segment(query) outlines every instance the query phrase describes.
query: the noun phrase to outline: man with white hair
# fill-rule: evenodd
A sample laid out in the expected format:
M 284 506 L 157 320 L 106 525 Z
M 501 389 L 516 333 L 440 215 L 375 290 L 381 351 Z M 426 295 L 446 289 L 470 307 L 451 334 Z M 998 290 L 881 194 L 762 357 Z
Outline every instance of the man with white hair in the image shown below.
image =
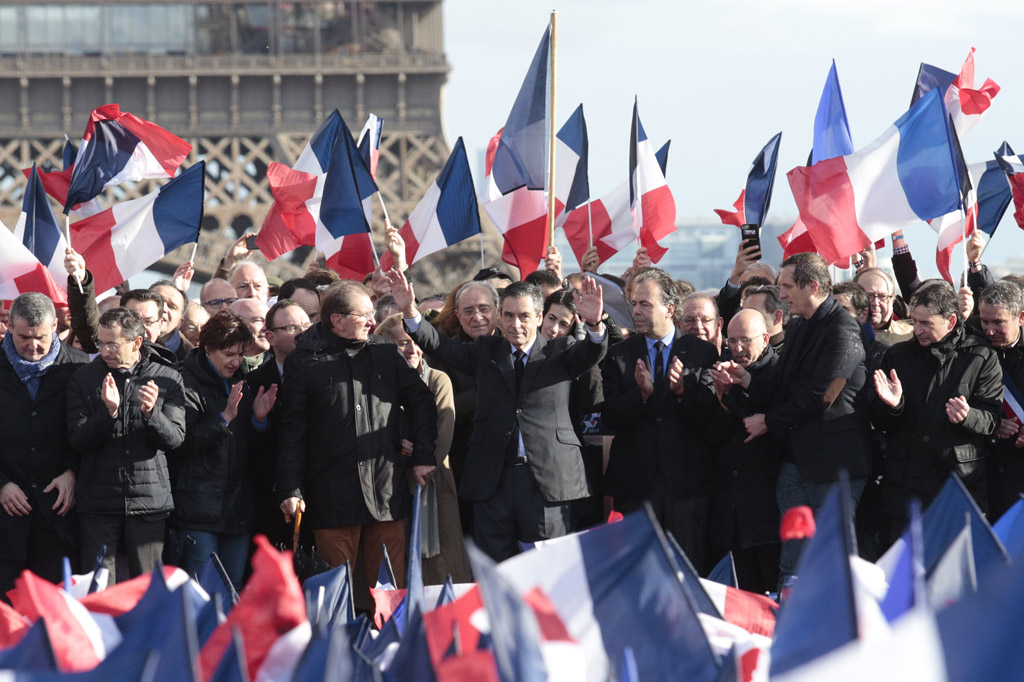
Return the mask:
M 227 279 L 236 292 L 239 298 L 254 298 L 266 303 L 269 295 L 269 286 L 266 275 L 259 265 L 250 261 L 243 261 L 232 269 Z

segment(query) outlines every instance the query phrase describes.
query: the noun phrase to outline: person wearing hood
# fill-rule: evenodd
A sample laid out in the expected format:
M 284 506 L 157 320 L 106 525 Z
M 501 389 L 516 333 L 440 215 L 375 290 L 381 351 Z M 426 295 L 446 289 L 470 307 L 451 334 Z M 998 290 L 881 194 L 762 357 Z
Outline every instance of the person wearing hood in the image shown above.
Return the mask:
M 0 344 L 0 430 L 4 443 L 0 449 L 0 565 L 0 595 L 13 588 L 15 579 L 26 569 L 52 582 L 58 582 L 62 575 L 62 556 L 69 556 L 77 563 L 77 516 L 73 514 L 76 462 L 68 444 L 67 427 L 66 388 L 73 372 L 89 361 L 85 354 L 59 341 L 55 308 L 51 300 L 41 293 L 26 293 L 15 299 L 10 310 L 10 329 Z
M 174 453 L 176 465 L 174 525 L 183 539 L 183 554 L 179 565 L 193 576 L 197 576 L 212 552 L 217 554 L 236 590 L 241 590 L 248 554 L 253 510 L 248 482 L 249 440 L 267 429 L 267 417 L 276 400 L 277 384 L 256 390 L 241 379 L 244 354 L 253 337 L 246 320 L 231 311 L 220 311 L 202 329 L 199 346 L 187 355 L 181 370 L 185 391 L 186 436 L 183 446 Z
M 115 558 L 119 551 L 126 553 L 130 578 L 152 571 L 162 553 L 166 520 L 173 508 L 166 453 L 180 447 L 185 437 L 185 414 L 182 378 L 172 363 L 156 351 L 157 346 L 144 342 L 145 325 L 137 313 L 121 307 L 109 310 L 99 317 L 96 339 L 99 355 L 72 375 L 67 396 L 69 442 L 80 459 L 75 497 L 79 508 L 82 564 L 91 567 L 99 555 L 110 574 L 110 584 L 116 583 Z
M 890 522 L 888 541 L 894 540 L 903 532 L 908 518 L 908 503 L 915 497 L 926 506 L 936 496 L 951 474 L 957 474 L 983 511 L 987 509 L 986 440 L 999 427 L 1003 398 L 1002 370 L 996 353 L 981 336 L 966 333 L 958 308 L 956 292 L 943 280 L 928 280 L 916 289 L 909 303 L 915 338 L 893 345 L 874 374 L 876 398 L 872 407 L 872 422 L 886 433 L 887 443 L 884 460 L 883 505 Z

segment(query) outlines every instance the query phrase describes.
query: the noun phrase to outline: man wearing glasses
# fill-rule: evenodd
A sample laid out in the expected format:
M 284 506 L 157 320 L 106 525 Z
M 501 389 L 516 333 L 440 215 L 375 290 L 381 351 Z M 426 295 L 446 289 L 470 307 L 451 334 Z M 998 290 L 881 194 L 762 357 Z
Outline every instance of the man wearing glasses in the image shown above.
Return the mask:
M 225 279 L 215 278 L 203 285 L 200 292 L 200 303 L 211 317 L 221 310 L 227 310 L 238 298 L 235 290 Z
M 299 335 L 285 363 L 279 440 L 277 493 L 286 521 L 298 511 L 305 512 L 304 524 L 313 530 L 319 555 L 332 566 L 354 561 L 362 551 L 368 584 L 374 584 L 382 556 L 381 544 L 386 544 L 394 572 L 401 583 L 405 575 L 405 519 L 412 513 L 408 476 L 410 469 L 417 483 L 424 484 L 435 468 L 436 412 L 433 394 L 392 344 L 370 336 L 374 309 L 366 288 L 357 282 L 343 281 L 330 286 L 322 297 L 320 322 Z M 273 316 L 276 337 L 283 325 L 280 309 Z M 402 454 L 402 437 L 412 442 L 411 454 Z
M 103 562 L 110 573 L 110 583 L 116 582 L 115 558 L 119 550 L 127 554 L 130 578 L 151 571 L 162 554 L 165 522 L 173 506 L 165 452 L 181 446 L 185 435 L 185 416 L 182 378 L 169 362 L 154 350 L 156 346 L 144 342 L 145 327 L 139 315 L 125 308 L 114 308 L 101 315 L 96 336 L 99 356 L 73 374 L 68 389 L 68 440 L 81 460 L 75 496 L 80 514 L 82 562 L 90 567 L 105 546 Z
M 693 293 L 686 297 L 682 304 L 681 327 L 684 333 L 694 336 L 715 346 L 718 356 L 721 357 L 723 349 L 723 320 L 719 315 L 718 308 L 712 296 L 701 293 Z
M 854 281 L 862 286 L 868 295 L 870 307 L 870 320 L 877 339 L 891 346 L 899 342 L 913 338 L 913 325 L 909 322 L 893 319 L 893 304 L 895 300 L 896 284 L 894 278 L 887 272 L 879 268 L 867 268 L 858 273 Z

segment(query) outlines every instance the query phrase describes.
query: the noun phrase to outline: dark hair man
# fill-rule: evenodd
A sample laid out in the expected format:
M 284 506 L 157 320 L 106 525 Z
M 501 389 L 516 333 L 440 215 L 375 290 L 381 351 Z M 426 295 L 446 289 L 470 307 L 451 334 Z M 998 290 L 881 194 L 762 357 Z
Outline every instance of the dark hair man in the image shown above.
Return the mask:
M 549 339 L 538 334 L 543 303 L 539 288 L 517 281 L 504 289 L 499 302 L 502 337 L 484 335 L 467 344 L 443 337 L 416 311 L 413 288 L 399 271 L 385 273 L 410 335 L 429 357 L 437 357 L 447 364 L 477 377 L 477 418 L 459 489 L 460 495 L 473 501 L 474 539 L 481 548 L 498 562 L 519 552 L 518 541 L 532 542 L 562 535 L 570 531 L 570 501 L 589 494 L 579 443 L 569 413 L 570 381 L 600 361 L 606 349 L 606 333 L 600 321 L 602 310 L 600 287 L 589 277 L 576 307 L 591 331 L 586 342 L 576 343 L 568 337 Z
M 97 337 L 99 356 L 73 374 L 68 389 L 68 430 L 70 442 L 81 460 L 76 491 L 81 527 L 81 553 L 83 564 L 91 566 L 105 545 L 104 564 L 110 572 L 110 582 L 116 582 L 115 557 L 120 550 L 127 555 L 130 578 L 151 571 L 162 553 L 166 519 L 173 508 L 166 454 L 184 442 L 185 418 L 182 377 L 156 350 L 156 346 L 144 343 L 145 328 L 138 314 L 125 308 L 114 308 L 100 316 Z
M 917 498 L 926 506 L 939 491 L 952 472 L 961 478 L 983 511 L 987 508 L 985 439 L 996 431 L 1000 419 L 1003 391 L 1002 372 L 996 354 L 978 335 L 967 334 L 958 309 L 956 292 L 943 280 L 927 280 L 916 289 L 909 303 L 915 338 L 894 345 L 884 357 L 881 368 L 873 374 L 877 398 L 872 411 L 873 423 L 887 434 L 884 465 L 883 502 L 890 524 L 888 540 L 895 540 L 905 529 L 910 499 Z
M 417 482 L 423 484 L 435 468 L 436 410 L 432 392 L 391 344 L 370 336 L 374 308 L 364 285 L 344 280 L 329 287 L 322 297 L 320 321 L 296 339 L 296 346 L 285 362 L 278 462 L 278 500 L 287 520 L 297 511 L 305 511 L 305 522 L 313 529 L 318 552 L 332 567 L 351 561 L 362 551 L 368 582 L 372 585 L 382 558 L 381 544 L 386 544 L 395 574 L 402 581 L 405 574 L 405 519 L 410 515 L 411 499 L 407 477 L 410 467 Z M 410 456 L 403 456 L 401 449 L 403 418 L 410 427 L 404 436 L 413 443 Z
M 661 525 L 674 536 L 700 572 L 704 569 L 710 494 L 713 484 L 712 452 L 705 438 L 707 422 L 717 408 L 710 370 L 719 353 L 713 345 L 674 326 L 673 320 L 681 303 L 675 281 L 663 270 L 652 268 L 635 275 L 632 289 L 633 321 L 637 333 L 612 347 L 601 371 L 605 399 L 601 418 L 616 431 L 604 480 L 606 494 L 612 496 L 615 509 L 624 513 L 636 510 L 649 500 Z
M 62 574 L 62 556 L 70 556 L 77 564 L 77 517 L 68 514 L 73 509 L 76 463 L 68 443 L 66 389 L 72 373 L 89 360 L 85 354 L 60 342 L 57 337 L 56 311 L 50 299 L 40 293 L 26 293 L 13 300 L 10 311 L 10 327 L 0 346 L 0 432 L 3 442 L 0 451 L 0 593 L 14 588 L 14 579 L 27 569 L 52 582 L 59 582 Z

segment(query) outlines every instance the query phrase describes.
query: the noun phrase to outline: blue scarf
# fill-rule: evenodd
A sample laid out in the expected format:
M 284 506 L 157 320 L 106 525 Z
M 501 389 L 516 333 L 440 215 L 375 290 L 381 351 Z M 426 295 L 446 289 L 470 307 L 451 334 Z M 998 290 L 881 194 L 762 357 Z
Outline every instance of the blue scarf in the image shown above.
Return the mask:
M 46 373 L 55 360 L 62 344 L 54 333 L 49 352 L 40 360 L 36 362 L 27 361 L 18 354 L 13 344 L 13 333 L 8 332 L 3 339 L 2 348 L 6 356 L 11 363 L 16 374 L 26 387 L 31 398 L 35 401 L 42 376 Z

